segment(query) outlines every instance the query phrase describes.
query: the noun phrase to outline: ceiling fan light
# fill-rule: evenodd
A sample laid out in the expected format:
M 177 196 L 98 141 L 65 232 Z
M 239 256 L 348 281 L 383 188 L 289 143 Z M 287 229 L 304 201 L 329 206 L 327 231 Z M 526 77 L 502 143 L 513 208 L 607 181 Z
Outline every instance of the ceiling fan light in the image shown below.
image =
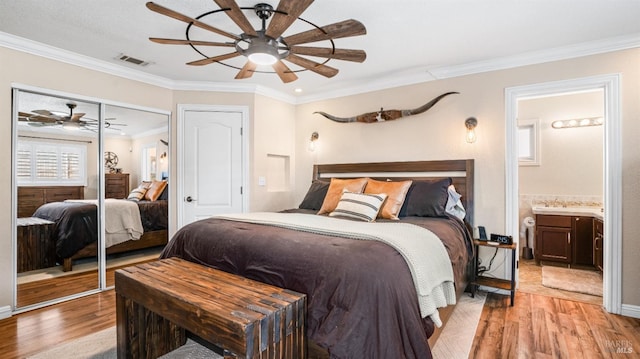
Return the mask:
M 271 54 L 267 53 L 256 52 L 248 55 L 248 59 L 252 62 L 257 65 L 271 65 L 275 64 L 278 60 L 278 58 Z
M 76 131 L 80 130 L 81 128 L 78 123 L 72 122 L 63 122 L 62 125 L 63 129 L 67 130 Z

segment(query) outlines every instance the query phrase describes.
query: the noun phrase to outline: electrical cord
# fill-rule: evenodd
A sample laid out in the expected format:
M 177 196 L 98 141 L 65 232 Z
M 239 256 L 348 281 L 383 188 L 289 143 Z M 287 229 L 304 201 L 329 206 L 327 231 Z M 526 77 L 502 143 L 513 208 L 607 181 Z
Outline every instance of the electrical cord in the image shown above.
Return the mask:
M 486 272 L 491 270 L 492 265 L 495 258 L 497 254 L 499 248 L 495 248 L 495 251 L 491 259 L 490 260 L 489 265 L 488 267 L 482 266 L 478 266 L 477 273 L 477 275 L 481 275 Z

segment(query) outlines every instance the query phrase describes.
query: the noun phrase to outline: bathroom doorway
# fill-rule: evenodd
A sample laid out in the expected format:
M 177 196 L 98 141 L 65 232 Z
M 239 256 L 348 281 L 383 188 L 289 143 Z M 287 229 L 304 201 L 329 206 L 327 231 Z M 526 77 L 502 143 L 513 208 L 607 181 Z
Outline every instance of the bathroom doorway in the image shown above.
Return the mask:
M 621 299 L 622 286 L 621 288 L 622 222 L 622 166 L 621 131 L 620 74 L 612 74 L 506 88 L 505 93 L 506 149 L 505 155 L 506 169 L 506 231 L 515 238 L 519 238 L 520 215 L 518 194 L 519 164 L 517 152 L 518 142 L 518 104 L 520 100 L 544 97 L 562 93 L 576 93 L 601 89 L 604 97 L 604 157 L 603 164 L 604 172 L 603 217 L 604 221 L 603 236 L 603 306 L 610 313 L 620 314 L 622 310 Z M 515 280 L 519 282 L 518 275 Z M 519 247 L 523 244 L 518 242 Z
M 594 89 L 586 91 L 560 93 L 547 96 L 518 100 L 518 190 L 519 233 L 521 242 L 520 258 L 519 287 L 520 291 L 602 305 L 603 274 L 602 269 L 602 236 L 594 230 L 603 226 L 604 186 L 604 89 Z

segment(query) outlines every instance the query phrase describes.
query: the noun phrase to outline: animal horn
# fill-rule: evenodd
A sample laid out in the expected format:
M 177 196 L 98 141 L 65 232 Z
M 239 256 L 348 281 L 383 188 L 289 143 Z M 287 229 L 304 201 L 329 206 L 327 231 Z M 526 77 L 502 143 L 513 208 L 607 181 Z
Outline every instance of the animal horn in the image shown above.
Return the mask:
M 325 117 L 331 120 L 342 123 L 356 122 L 357 118 L 355 117 L 351 117 L 347 118 L 337 117 L 322 111 L 316 111 L 312 113 L 315 114 L 320 114 Z
M 412 110 L 403 110 L 402 113 L 402 117 L 404 117 L 419 114 L 427 111 L 443 98 L 449 95 L 454 94 L 459 94 L 459 92 L 447 92 L 436 97 L 424 105 Z
M 357 116 L 345 118 L 334 116 L 325 112 L 319 111 L 312 112 L 315 114 L 319 114 L 331 120 L 342 123 L 357 122 L 361 122 L 368 123 L 393 120 L 398 118 L 416 115 L 427 111 L 443 98 L 452 94 L 459 94 L 459 92 L 447 92 L 436 97 L 424 105 L 414 109 L 408 110 L 389 110 L 385 111 L 382 109 L 378 112 L 373 112 L 364 114 Z

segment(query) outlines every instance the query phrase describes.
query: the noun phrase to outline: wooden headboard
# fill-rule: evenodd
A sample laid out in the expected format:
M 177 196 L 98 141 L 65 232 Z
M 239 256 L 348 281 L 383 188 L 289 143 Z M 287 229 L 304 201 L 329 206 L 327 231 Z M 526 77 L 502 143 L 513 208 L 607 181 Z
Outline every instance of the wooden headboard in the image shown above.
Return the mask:
M 474 160 L 470 159 L 459 160 L 417 161 L 395 162 L 357 163 L 331 164 L 316 164 L 313 168 L 313 179 L 329 181 L 331 177 L 342 178 L 369 177 L 377 180 L 438 179 L 451 177 L 457 192 L 463 195 L 461 199 L 466 211 L 465 221 L 472 226 L 474 222 Z

